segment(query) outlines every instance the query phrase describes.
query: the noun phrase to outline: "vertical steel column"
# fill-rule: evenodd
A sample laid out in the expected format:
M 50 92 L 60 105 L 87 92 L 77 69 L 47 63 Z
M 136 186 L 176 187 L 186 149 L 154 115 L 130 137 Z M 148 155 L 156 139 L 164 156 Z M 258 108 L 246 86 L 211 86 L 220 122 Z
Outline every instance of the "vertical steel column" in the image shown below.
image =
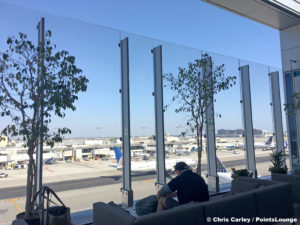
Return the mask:
M 39 151 L 39 147 L 41 146 L 37 145 L 35 150 L 36 154 L 35 164 L 36 164 L 34 169 L 35 173 L 34 180 L 34 195 L 36 194 L 38 190 L 37 188 L 39 180 L 39 174 L 38 167 L 40 159 L 39 154 L 40 156 Z M 38 46 L 40 46 L 40 23 L 39 21 L 37 26 L 38 34 Z M 36 118 L 37 122 L 39 117 L 40 112 L 38 110 L 37 113 L 37 120 Z M 38 77 L 40 73 L 40 70 L 38 66 L 37 71 Z M 37 199 L 36 205 L 40 204 L 39 203 Z
M 215 133 L 214 111 L 214 96 L 211 96 L 211 103 L 207 108 L 205 118 L 206 116 L 206 129 L 207 143 L 206 148 L 207 154 L 208 170 L 207 175 L 208 173 L 208 185 L 209 191 L 216 192 L 220 191 L 219 190 L 219 181 L 217 173 L 217 165 L 216 154 Z M 205 76 L 209 75 L 212 80 L 212 61 L 210 56 L 208 59 L 208 68 L 205 69 Z
M 284 153 L 284 140 L 283 133 L 282 116 L 281 105 L 280 90 L 279 75 L 279 71 L 275 72 L 269 73 L 270 78 L 271 90 L 271 106 L 273 114 L 273 128 L 275 132 L 276 144 L 276 150 Z
M 128 38 L 122 39 L 119 45 L 121 52 L 121 89 L 120 91 L 122 95 L 122 137 L 123 159 L 123 187 L 121 188 L 122 194 L 122 203 L 124 207 L 129 207 L 133 205 L 133 192 L 131 186 L 131 172 L 130 137 L 130 109 L 129 86 L 129 57 L 128 42 Z
M 247 168 L 248 170 L 253 172 L 256 178 L 257 176 L 255 157 L 254 141 L 253 132 L 252 110 L 251 101 L 250 79 L 249 72 L 249 65 L 246 65 L 244 66 L 239 67 L 241 84 L 241 96 L 242 100 L 241 100 L 243 116 L 244 135 L 245 137 L 245 147 L 247 164 Z
M 165 184 L 166 180 L 165 167 L 165 152 L 164 129 L 164 115 L 163 96 L 163 92 L 162 69 L 162 45 L 154 48 L 151 52 L 153 53 L 154 77 L 154 90 L 153 94 L 155 101 L 155 125 L 156 131 L 155 135 L 156 143 L 156 157 L 157 177 L 156 185 L 159 190 L 161 185 Z
M 38 61 L 39 61 L 38 70 L 39 84 L 40 88 L 43 88 L 44 82 L 43 83 L 44 77 L 44 50 L 45 28 L 45 22 L 44 18 L 41 18 L 40 22 L 39 22 L 37 27 L 38 31 L 38 44 L 39 48 Z M 37 193 L 42 187 L 42 177 L 43 155 L 43 136 L 44 135 L 40 134 L 38 139 L 38 143 L 36 149 L 36 159 L 35 174 L 35 178 L 34 193 Z M 38 112 L 37 115 L 37 122 L 41 124 L 39 124 L 40 129 L 43 125 L 43 107 L 41 107 Z M 37 197 L 37 199 L 35 204 L 39 209 L 41 206 L 42 196 L 40 192 L 38 199 Z

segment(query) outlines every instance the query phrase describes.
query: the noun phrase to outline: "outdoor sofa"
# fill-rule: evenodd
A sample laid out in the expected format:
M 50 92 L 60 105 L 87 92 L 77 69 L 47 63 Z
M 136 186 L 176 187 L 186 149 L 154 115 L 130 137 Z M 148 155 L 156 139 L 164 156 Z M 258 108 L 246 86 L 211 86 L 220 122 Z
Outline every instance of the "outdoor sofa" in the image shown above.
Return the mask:
M 93 203 L 93 224 L 96 225 L 185 225 L 220 224 L 256 224 L 256 218 L 290 218 L 294 216 L 292 194 L 292 186 L 288 183 L 240 177 L 236 179 L 232 183 L 230 192 L 212 198 L 206 202 L 196 203 L 194 202 L 179 206 L 171 209 L 137 217 L 131 215 L 125 210 L 119 207 L 115 207 L 102 202 Z M 250 220 L 248 223 L 235 221 L 234 218 L 238 219 L 249 218 Z
M 292 171 L 292 173 L 288 174 L 284 174 L 272 173 L 272 175 L 271 176 L 273 181 L 286 182 L 291 184 L 292 188 L 292 194 L 294 210 L 294 213 L 297 218 L 300 218 L 300 170 L 294 170 L 296 171 Z

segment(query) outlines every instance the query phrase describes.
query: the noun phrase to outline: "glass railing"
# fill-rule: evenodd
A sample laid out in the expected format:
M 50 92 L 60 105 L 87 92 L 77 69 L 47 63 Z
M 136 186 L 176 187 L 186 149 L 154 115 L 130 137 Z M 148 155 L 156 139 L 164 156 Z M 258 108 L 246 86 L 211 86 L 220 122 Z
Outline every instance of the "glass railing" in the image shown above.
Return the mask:
M 121 32 L 121 39 L 128 38 L 129 63 L 130 95 L 130 120 L 131 128 L 130 132 L 131 136 L 131 163 L 132 187 L 134 194 L 134 201 L 155 193 L 155 173 L 156 167 L 155 162 L 156 158 L 155 149 L 155 138 L 154 99 L 151 93 L 154 91 L 153 70 L 153 56 L 151 53 L 153 46 L 153 40 L 151 39 L 124 32 Z
M 225 173 L 219 172 L 220 182 L 226 183 L 231 181 L 227 179 L 222 179 L 222 177 L 226 177 L 226 173 L 232 173 L 232 168 L 238 170 L 246 168 L 245 153 L 243 133 L 244 133 L 242 121 L 240 88 L 239 63 L 239 60 L 225 56 L 220 55 L 211 53 L 213 60 L 216 65 L 224 65 L 224 71 L 225 77 L 232 76 L 236 77 L 235 84 L 227 90 L 218 93 L 215 98 L 216 99 L 215 106 L 216 141 L 217 147 L 217 156 L 226 169 L 227 170 Z
M 270 154 L 275 148 L 275 142 L 272 119 L 272 111 L 270 103 L 272 102 L 270 95 L 270 80 L 269 76 L 270 70 L 268 66 L 243 60 L 241 60 L 241 65 L 249 65 L 250 80 L 250 84 L 252 107 L 252 114 L 254 142 L 255 155 L 257 174 L 259 176 L 263 176 L 270 175 L 269 167 L 271 166 L 270 158 Z
M 83 73 L 89 80 L 87 91 L 79 94 L 78 99 L 75 104 L 77 110 L 66 110 L 66 118 L 57 118 L 53 119 L 51 126 L 54 129 L 58 127 L 68 127 L 73 132 L 69 135 L 66 135 L 63 143 L 57 144 L 53 151 L 62 151 L 63 158 L 54 165 L 44 165 L 44 181 L 58 191 L 66 204 L 71 206 L 71 211 L 75 212 L 91 208 L 91 203 L 101 201 L 107 202 L 112 201 L 119 202 L 121 197 L 120 191 L 122 178 L 122 170 L 118 168 L 118 164 L 112 147 L 117 147 L 121 149 L 121 96 L 119 92 L 121 82 L 120 69 L 120 50 L 118 46 L 120 39 L 120 33 L 119 31 L 44 13 L 40 13 L 40 16 L 45 18 L 45 24 L 46 28 L 52 31 L 52 41 L 56 44 L 58 49 L 67 50 L 71 55 L 75 56 L 76 64 L 82 69 Z
M 269 68 L 270 73 L 274 72 L 278 72 L 279 74 L 280 93 L 281 99 L 281 104 L 282 118 L 283 132 L 284 138 L 283 136 L 285 154 L 286 164 L 288 168 L 289 171 L 290 169 L 290 154 L 288 148 L 289 143 L 288 142 L 287 124 L 286 121 L 287 120 L 285 108 L 284 102 L 285 104 L 284 92 L 283 75 L 281 70 L 278 70 L 278 68 L 270 67 Z M 274 144 L 276 145 L 276 137 L 273 143 Z M 275 132 L 274 125 L 273 126 L 273 132 Z M 270 112 L 273 113 L 273 111 Z M 271 93 L 270 94 L 271 96 Z M 271 100 L 271 97 L 270 98 Z
M 179 68 L 188 68 L 188 63 L 193 63 L 196 59 L 200 59 L 202 55 L 202 51 L 197 49 L 187 48 L 173 44 L 161 42 L 156 44 L 162 46 L 162 53 L 163 73 L 166 79 L 163 79 L 164 87 L 164 99 L 165 111 L 164 115 L 165 123 L 165 130 L 166 138 L 165 136 L 166 154 L 166 164 L 169 168 L 170 171 L 177 161 L 184 161 L 196 171 L 198 159 L 198 152 L 197 139 L 195 138 L 196 132 L 192 132 L 190 127 L 187 123 L 190 118 L 191 120 L 191 114 L 186 111 L 176 112 L 185 102 L 180 97 L 174 101 L 173 97 L 179 94 L 178 92 L 171 88 L 171 82 L 167 79 L 170 75 L 176 78 L 179 73 Z M 205 151 L 202 151 L 201 166 L 201 175 L 206 179 L 207 163 Z M 168 181 L 177 174 L 169 172 L 168 174 L 167 181 Z M 203 142 L 205 137 L 203 133 Z
M 240 87 L 239 66 L 249 65 L 250 75 L 253 118 L 253 126 L 255 130 L 256 160 L 258 175 L 268 175 L 270 149 L 264 146 L 266 141 L 273 133 L 272 117 L 270 105 L 270 90 L 268 72 L 281 70 L 255 63 L 152 39 L 71 19 L 0 3 L 0 51 L 6 50 L 6 38 L 12 35 L 17 36 L 19 32 L 26 33 L 32 42 L 37 43 L 37 33 L 36 26 L 41 17 L 45 18 L 46 30 L 52 30 L 51 42 L 57 45 L 57 50 L 65 50 L 75 57 L 75 63 L 89 80 L 87 91 L 79 94 L 75 111 L 67 110 L 64 118 L 52 117 L 51 130 L 63 127 L 67 127 L 72 130 L 71 134 L 65 135 L 62 143 L 58 143 L 52 148 L 44 146 L 43 182 L 55 190 L 64 202 L 71 208 L 72 213 L 92 208 L 92 203 L 101 201 L 121 203 L 122 171 L 120 162 L 115 154 L 114 147 L 122 150 L 121 134 L 121 95 L 118 91 L 121 87 L 120 49 L 118 45 L 121 39 L 128 37 L 129 41 L 130 101 L 131 131 L 132 188 L 135 200 L 155 193 L 156 169 L 155 161 L 156 157 L 154 101 L 153 55 L 150 51 L 158 45 L 162 45 L 162 58 L 163 74 L 178 75 L 178 68 L 188 68 L 188 64 L 202 57 L 206 52 L 211 58 L 214 66 L 224 65 L 224 76 L 236 76 L 236 85 L 214 96 L 215 126 L 217 157 L 226 169 L 225 173 L 231 174 L 231 168 L 242 169 L 246 168 L 244 134 L 242 121 Z M 187 119 L 191 115 L 187 112 L 182 113 L 174 111 L 182 104 L 171 99 L 177 93 L 170 89 L 170 84 L 164 79 L 165 133 L 166 161 L 168 172 L 167 181 L 176 175 L 170 171 L 176 162 L 186 160 L 195 170 L 198 159 L 196 133 L 189 130 L 183 137 L 181 133 L 187 131 Z M 26 169 L 22 169 L 29 161 L 20 138 L 13 138 L 6 144 L 0 144 L 0 172 L 5 172 L 9 176 L 0 180 L 0 201 L 17 198 L 17 203 L 24 211 L 25 201 Z M 8 225 L 19 211 L 9 201 L 4 207 L 6 212 L 0 215 L 0 221 L 7 221 Z M 203 137 L 204 141 L 201 164 L 201 175 L 206 178 L 207 171 L 206 138 L 204 132 Z M 0 117 L 0 129 L 2 130 L 9 122 L 8 118 Z M 286 131 L 285 113 L 283 112 L 284 131 Z M 280 80 L 282 84 L 282 76 L 280 72 Z M 283 88 L 280 93 L 283 97 Z

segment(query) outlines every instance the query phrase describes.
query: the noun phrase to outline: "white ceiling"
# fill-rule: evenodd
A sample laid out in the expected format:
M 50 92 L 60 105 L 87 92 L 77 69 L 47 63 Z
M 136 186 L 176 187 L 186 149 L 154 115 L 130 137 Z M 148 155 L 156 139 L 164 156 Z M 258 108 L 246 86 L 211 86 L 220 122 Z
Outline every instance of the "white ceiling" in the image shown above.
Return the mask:
M 277 6 L 285 8 L 290 11 L 296 14 L 300 15 L 300 0 L 266 0 L 269 1 L 271 3 L 276 4 Z
M 300 24 L 300 0 L 201 0 L 203 1 L 224 9 L 229 11 L 251 19 L 269 26 L 280 30 L 288 28 L 298 24 Z

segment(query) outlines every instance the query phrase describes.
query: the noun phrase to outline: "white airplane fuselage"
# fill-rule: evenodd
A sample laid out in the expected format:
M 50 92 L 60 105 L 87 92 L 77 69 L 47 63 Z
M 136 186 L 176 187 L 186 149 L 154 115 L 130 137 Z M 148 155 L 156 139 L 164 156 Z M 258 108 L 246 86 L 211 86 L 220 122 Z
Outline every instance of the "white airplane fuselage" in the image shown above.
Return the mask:
M 131 171 L 154 171 L 157 169 L 156 164 L 156 160 L 150 160 L 148 161 L 138 162 L 132 161 L 131 164 Z M 195 166 L 196 164 L 197 163 L 193 160 L 189 158 L 178 158 L 174 159 L 166 159 L 165 162 L 165 166 L 166 170 L 173 170 L 176 163 L 179 162 L 184 162 L 188 165 L 191 166 Z M 122 165 L 118 165 L 120 166 L 117 166 L 117 169 L 122 169 Z

